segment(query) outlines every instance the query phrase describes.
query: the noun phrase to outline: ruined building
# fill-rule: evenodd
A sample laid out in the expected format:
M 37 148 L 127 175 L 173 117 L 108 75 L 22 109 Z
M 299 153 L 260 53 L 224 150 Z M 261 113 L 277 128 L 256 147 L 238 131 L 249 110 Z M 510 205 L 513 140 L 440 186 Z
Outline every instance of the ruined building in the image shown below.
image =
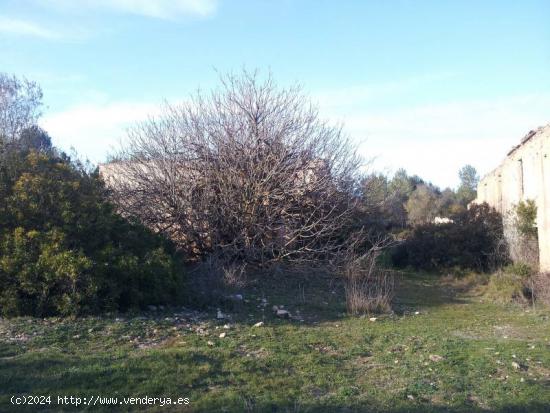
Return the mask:
M 536 222 L 538 233 L 538 260 L 541 271 L 550 271 L 550 124 L 528 133 L 507 155 L 506 159 L 495 169 L 482 178 L 478 186 L 476 203 L 486 202 L 502 214 L 504 221 L 505 233 L 511 252 L 512 258 L 517 260 L 516 241 L 513 236 L 512 224 L 515 207 L 520 201 L 531 200 L 535 201 L 537 208 L 537 215 Z

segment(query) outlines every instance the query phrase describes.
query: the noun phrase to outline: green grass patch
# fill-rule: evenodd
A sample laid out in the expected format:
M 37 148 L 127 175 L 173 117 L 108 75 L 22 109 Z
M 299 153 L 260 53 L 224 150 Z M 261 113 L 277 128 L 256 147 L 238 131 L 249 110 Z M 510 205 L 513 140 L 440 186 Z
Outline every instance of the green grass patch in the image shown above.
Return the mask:
M 230 319 L 216 320 L 216 309 L 201 313 L 183 309 L 174 309 L 132 316 L 55 319 L 20 318 L 0 321 L 0 411 L 99 411 L 272 412 L 550 412 L 550 321 L 548 312 L 506 304 L 491 303 L 469 289 L 435 276 L 411 273 L 402 275 L 393 314 L 378 316 L 376 321 L 346 315 L 342 284 L 324 277 L 316 281 L 281 276 L 253 285 L 242 292 L 245 299 L 229 311 Z M 132 397 L 189 397 L 189 406 L 69 406 L 56 405 L 20 408 L 10 404 L 11 395 L 26 395 Z M 271 312 L 271 305 L 283 305 L 294 317 L 289 320 L 276 319 Z M 261 327 L 253 327 L 259 321 L 265 322 Z

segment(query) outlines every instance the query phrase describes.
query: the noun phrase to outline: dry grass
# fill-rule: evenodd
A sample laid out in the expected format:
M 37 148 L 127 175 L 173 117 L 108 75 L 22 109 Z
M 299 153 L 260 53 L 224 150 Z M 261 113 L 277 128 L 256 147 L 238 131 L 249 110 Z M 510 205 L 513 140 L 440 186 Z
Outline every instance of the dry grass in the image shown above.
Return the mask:
M 354 260 L 348 263 L 344 269 L 346 307 L 349 314 L 359 315 L 358 314 L 382 313 L 391 311 L 391 303 L 394 296 L 395 279 L 395 275 L 394 271 L 379 268 L 371 260 L 361 261 Z
M 524 294 L 525 284 L 525 279 L 515 274 L 512 274 L 500 271 L 492 275 L 489 280 L 486 291 L 485 296 L 487 298 L 491 301 L 499 303 L 509 303 L 513 302 L 522 304 L 526 304 L 527 300 Z
M 228 287 L 234 289 L 240 289 L 246 287 L 248 281 L 246 271 L 246 263 L 240 264 L 231 264 L 221 267 L 222 276 L 223 284 Z
M 534 306 L 539 304 L 544 305 L 550 305 L 550 273 L 535 273 L 532 268 L 524 264 L 514 264 L 506 267 L 491 275 L 485 289 L 485 297 L 495 302 L 502 303 L 515 303 Z

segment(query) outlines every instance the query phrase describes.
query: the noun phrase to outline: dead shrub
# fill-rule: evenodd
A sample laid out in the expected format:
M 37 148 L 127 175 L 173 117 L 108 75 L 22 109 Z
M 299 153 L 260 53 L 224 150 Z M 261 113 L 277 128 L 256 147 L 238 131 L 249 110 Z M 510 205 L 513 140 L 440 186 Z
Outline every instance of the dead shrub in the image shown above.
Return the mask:
M 246 263 L 237 264 L 233 263 L 228 265 L 221 267 L 222 274 L 222 278 L 224 286 L 233 289 L 240 289 L 246 287 L 247 283 L 246 267 Z
M 356 315 L 361 314 L 382 313 L 391 311 L 391 305 L 394 295 L 394 287 L 395 279 L 393 271 L 376 268 L 372 271 L 367 271 L 359 266 L 351 266 L 346 269 L 345 276 L 345 291 L 346 305 L 348 313 Z
M 356 315 L 360 314 L 381 313 L 391 311 L 391 304 L 394 296 L 395 272 L 387 269 L 381 268 L 377 262 L 380 253 L 394 242 L 388 238 L 381 238 L 372 243 L 371 247 L 365 254 L 358 256 L 352 252 L 345 257 L 342 267 L 344 282 L 346 305 L 348 313 Z

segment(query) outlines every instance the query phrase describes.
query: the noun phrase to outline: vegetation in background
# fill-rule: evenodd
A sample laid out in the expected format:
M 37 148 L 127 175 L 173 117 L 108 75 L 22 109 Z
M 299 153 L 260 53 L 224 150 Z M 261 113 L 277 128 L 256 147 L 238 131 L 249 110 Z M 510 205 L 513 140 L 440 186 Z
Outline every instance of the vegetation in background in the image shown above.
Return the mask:
M 497 269 L 508 262 L 508 246 L 504 240 L 502 217 L 487 205 L 468 205 L 475 199 L 478 180 L 477 171 L 469 164 L 459 170 L 460 185 L 456 192 L 448 188 L 443 191 L 415 176 L 408 176 L 404 170 L 398 171 L 391 180 L 374 175 L 364 182 L 369 185 L 375 184 L 384 189 L 377 193 L 386 195 L 385 202 L 379 202 L 379 215 L 385 224 L 385 228 L 402 242 L 390 254 L 392 263 L 400 267 L 410 266 L 417 269 L 436 270 L 455 268 L 455 269 L 485 271 Z
M 393 259 L 395 264 L 402 267 L 408 265 L 418 269 L 432 270 L 456 267 L 485 271 L 495 268 L 506 263 L 507 259 L 505 248 L 502 244 L 503 236 L 503 227 L 501 215 L 486 204 L 472 205 L 469 209 L 453 217 L 454 222 L 441 224 L 435 224 L 431 223 L 418 226 L 412 229 L 410 236 L 394 250 Z
M 465 207 L 472 201 L 476 198 L 477 194 L 477 186 L 479 181 L 479 177 L 476 170 L 472 165 L 466 165 L 460 169 L 459 173 L 460 183 L 459 187 L 457 191 L 457 197 L 460 203 Z
M 437 196 L 435 191 L 425 184 L 421 184 L 410 195 L 405 205 L 405 208 L 407 212 L 407 221 L 410 226 L 416 226 L 431 223 L 438 213 L 436 204 Z
M 466 211 L 466 207 L 475 197 L 478 178 L 476 170 L 469 164 L 459 170 L 460 185 L 457 191 L 447 188 L 442 190 L 417 176 L 410 176 L 404 169 L 400 169 L 390 178 L 376 173 L 369 175 L 362 180 L 362 204 L 368 206 L 372 217 L 369 221 L 379 225 L 396 234 L 402 233 L 405 238 L 409 229 L 422 225 L 433 223 L 436 217 L 453 219 Z

